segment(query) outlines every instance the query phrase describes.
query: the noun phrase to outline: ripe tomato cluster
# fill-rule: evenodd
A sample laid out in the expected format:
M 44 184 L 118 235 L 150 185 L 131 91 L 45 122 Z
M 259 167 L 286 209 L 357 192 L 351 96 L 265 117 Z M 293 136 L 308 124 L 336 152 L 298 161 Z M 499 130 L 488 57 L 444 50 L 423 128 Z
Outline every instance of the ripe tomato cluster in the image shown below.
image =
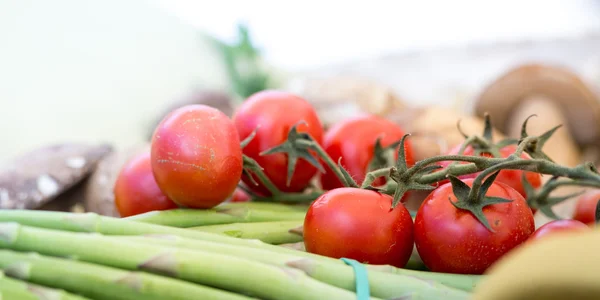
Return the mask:
M 376 151 L 391 150 L 394 155 L 392 161 L 398 158 L 399 141 L 405 136 L 404 130 L 396 124 L 380 117 L 367 115 L 346 120 L 325 130 L 312 106 L 303 98 L 281 91 L 263 91 L 246 98 L 231 119 L 216 109 L 202 105 L 189 105 L 175 110 L 165 117 L 155 130 L 150 151 L 128 162 L 121 172 L 115 186 L 115 202 L 122 216 L 183 207 L 202 209 L 212 208 L 225 201 L 251 201 L 250 195 L 277 198 L 273 188 L 282 193 L 300 193 L 317 182 L 324 193 L 312 202 L 305 217 L 303 231 L 306 251 L 335 258 L 345 257 L 372 264 L 387 264 L 399 267 L 406 266 L 415 246 L 422 260 L 431 271 L 452 273 L 481 274 L 498 259 L 527 240 L 555 231 L 578 227 L 571 224 L 548 225 L 535 233 L 533 214 L 525 200 L 525 188 L 521 181 L 524 170 L 502 170 L 484 195 L 509 200 L 483 207 L 482 212 L 489 224 L 489 229 L 470 211 L 459 208 L 453 185 L 446 180 L 439 183 L 421 204 L 414 219 L 402 202 L 393 208 L 391 196 L 376 190 L 345 186 L 328 164 L 321 160 L 324 172 L 305 159 L 299 157 L 288 179 L 290 161 L 287 153 L 265 153 L 285 143 L 292 127 L 300 134 L 308 135 L 334 162 L 338 162 L 359 186 L 373 167 L 385 161 L 385 155 Z M 268 186 L 252 172 L 243 172 L 246 159 L 255 161 L 272 186 Z M 403 150 L 408 168 L 414 164 L 411 141 L 405 141 Z M 535 188 L 541 185 L 541 174 L 525 172 L 527 183 Z M 515 151 L 515 146 L 505 146 L 498 152 L 506 158 Z M 477 174 L 459 177 L 465 185 L 471 187 Z M 382 176 L 373 182 L 374 188 L 386 183 Z M 472 148 L 467 147 L 462 155 L 476 155 Z M 247 188 L 248 194 L 237 187 L 240 183 Z M 582 207 L 582 220 L 589 220 Z M 458 147 L 447 154 L 457 154 Z M 248 143 L 242 146 L 240 142 L 247 139 Z M 442 162 L 441 166 L 448 166 L 450 162 Z

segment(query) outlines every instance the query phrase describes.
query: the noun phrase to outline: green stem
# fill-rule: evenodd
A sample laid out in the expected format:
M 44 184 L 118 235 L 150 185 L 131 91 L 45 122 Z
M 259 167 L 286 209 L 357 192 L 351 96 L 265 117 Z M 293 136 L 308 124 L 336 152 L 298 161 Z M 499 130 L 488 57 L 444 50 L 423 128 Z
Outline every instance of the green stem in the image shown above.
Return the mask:
M 277 195 L 269 197 L 260 197 L 253 199 L 253 201 L 262 202 L 271 202 L 294 203 L 310 203 L 320 196 L 325 192 L 322 191 L 315 191 L 308 193 L 284 193 Z
M 377 178 L 388 175 L 390 173 L 391 167 L 387 167 L 387 168 L 380 169 L 369 172 L 366 175 L 361 186 L 362 189 L 369 187 Z
M 18 290 L 26 292 L 31 294 L 34 298 L 31 299 L 45 299 L 68 300 L 85 300 L 89 298 L 87 298 L 69 293 L 63 290 L 50 288 L 43 286 L 12 278 L 9 277 L 0 272 L 0 291 L 13 290 L 18 291 Z M 7 299 L 13 299 L 11 298 L 4 298 Z
M 178 227 L 191 227 L 222 224 L 259 222 L 293 220 L 303 220 L 305 216 L 305 212 L 294 212 L 272 211 L 257 209 L 252 209 L 241 206 L 226 208 L 217 207 L 212 209 L 198 210 L 200 209 L 178 209 L 159 211 L 154 211 L 124 218 L 124 220 Z
M 426 174 L 420 177 L 416 182 L 423 184 L 432 184 L 440 181 L 445 179 L 449 175 L 458 176 L 470 174 L 478 172 L 486 168 L 484 167 L 479 167 L 472 163 L 467 164 L 463 164 L 459 165 L 455 164 L 452 164 L 445 168 L 439 171 L 430 174 Z
M 0 247 L 23 251 L 34 251 L 44 255 L 61 256 L 73 256 L 82 261 L 128 270 L 136 270 L 159 274 L 239 293 L 256 296 L 262 299 L 300 300 L 307 299 L 352 299 L 357 296 L 352 292 L 322 283 L 295 269 L 275 266 L 237 257 L 218 254 L 214 252 L 196 251 L 142 244 L 94 234 L 77 233 L 28 227 L 13 223 L 0 224 Z
M 172 236 L 149 236 L 127 237 L 114 237 L 120 240 L 130 240 L 150 245 L 161 245 L 197 251 L 215 252 L 248 259 L 283 267 L 293 267 L 304 271 L 311 277 L 334 286 L 354 291 L 354 273 L 351 267 L 345 265 L 339 260 L 333 259 L 322 261 L 296 255 L 273 253 L 258 249 L 251 249 L 202 241 L 198 241 Z M 388 299 L 409 294 L 427 295 L 431 299 L 446 299 L 439 296 L 443 295 L 455 295 L 458 300 L 465 294 L 460 291 L 447 287 L 453 285 L 460 289 L 471 290 L 479 279 L 479 276 L 460 275 L 424 272 L 396 268 L 392 267 L 384 268 L 376 266 L 367 266 L 369 270 L 368 278 L 371 291 L 373 296 Z M 446 285 L 441 285 L 436 282 L 430 282 L 433 276 L 437 276 L 437 281 Z
M 188 229 L 205 232 L 222 234 L 228 236 L 245 239 L 256 239 L 271 244 L 279 244 L 299 242 L 303 240 L 301 233 L 296 233 L 294 232 L 303 226 L 303 220 L 298 220 L 296 221 L 262 222 L 250 223 L 239 223 L 205 226 L 193 227 Z
M 283 194 L 268 177 L 263 171 L 262 167 L 253 159 L 245 155 L 243 155 L 244 166 L 250 166 L 249 171 L 254 175 L 255 175 L 268 191 L 273 195 L 278 195 Z
M 279 212 L 305 212 L 308 210 L 309 206 L 305 204 L 296 204 L 292 203 L 288 204 L 284 203 L 273 203 L 263 202 L 247 201 L 245 202 L 229 202 L 223 203 L 216 207 L 218 209 L 233 209 L 246 208 L 252 210 L 256 209 L 261 210 Z
M 457 161 L 470 162 L 475 164 L 479 166 L 486 166 L 491 164 L 498 163 L 505 160 L 502 158 L 490 158 L 479 156 L 452 155 L 451 155 L 444 155 L 440 156 L 436 156 L 424 159 L 418 162 L 406 172 L 411 176 L 415 174 L 423 168 L 437 162 L 448 161 Z
M 231 299 L 252 299 L 244 296 L 171 278 L 140 272 L 132 272 L 104 266 L 67 259 L 49 257 L 36 254 L 32 254 L 7 250 L 0 250 L 0 268 L 4 269 L 7 275 L 38 284 L 66 290 L 94 299 L 103 300 L 158 300 L 171 299 L 175 300 L 200 299 L 226 300 Z M 119 251 L 118 245 L 112 250 Z M 52 242 L 45 247 L 52 247 Z M 101 248 L 95 251 L 103 251 Z
M 344 186 L 349 187 L 358 187 L 357 183 L 353 180 L 350 182 L 348 182 L 337 164 L 321 146 L 317 143 L 313 141 L 303 140 L 297 140 L 296 142 L 300 145 L 313 149 L 317 154 L 328 166 L 335 174 L 338 179 Z

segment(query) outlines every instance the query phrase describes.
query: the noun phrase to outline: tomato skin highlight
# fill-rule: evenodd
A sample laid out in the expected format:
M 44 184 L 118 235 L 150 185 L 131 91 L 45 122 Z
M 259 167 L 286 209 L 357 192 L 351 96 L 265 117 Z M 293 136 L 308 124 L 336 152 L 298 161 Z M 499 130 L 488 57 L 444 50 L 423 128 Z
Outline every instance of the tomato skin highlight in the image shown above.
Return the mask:
M 376 116 L 362 116 L 345 120 L 334 125 L 326 132 L 323 141 L 323 148 L 336 163 L 342 157 L 342 165 L 360 186 L 364 179 L 370 162 L 374 155 L 374 145 L 378 137 L 381 137 L 381 146 L 386 147 L 395 142 L 400 140 L 405 134 L 401 127 L 386 119 Z M 326 173 L 320 175 L 321 186 L 326 190 L 342 187 L 344 186 L 335 175 L 332 170 L 325 165 Z M 409 167 L 414 164 L 412 149 L 409 139 L 405 140 L 405 153 Z M 379 178 L 373 183 L 373 187 L 384 183 L 383 178 Z M 397 158 L 397 152 L 394 157 Z
M 516 190 L 524 197 L 526 197 L 526 193 L 521 181 L 524 172 L 528 182 L 535 188 L 541 187 L 542 181 L 542 177 L 539 173 L 519 170 L 502 170 L 498 175 L 495 182 L 501 182 L 510 186 Z M 506 158 L 515 152 L 518 147 L 514 145 L 509 145 L 500 149 L 501 158 Z M 460 144 L 449 151 L 446 155 L 455 155 L 459 153 L 461 146 Z M 470 156 L 474 156 L 474 150 L 470 145 L 464 151 L 463 155 Z M 475 174 L 470 174 L 459 176 L 460 179 L 474 178 L 480 173 L 473 173 Z M 438 164 L 445 168 L 452 163 L 452 161 L 443 161 Z M 520 157 L 524 159 L 532 159 L 525 151 Z M 440 185 L 450 182 L 447 180 L 440 181 Z M 483 154 L 484 157 L 493 157 L 489 154 Z M 458 162 L 461 163 L 469 163 L 467 162 Z
M 595 214 L 596 206 L 600 198 L 600 190 L 591 190 L 578 197 L 573 218 L 573 219 L 581 222 L 591 226 L 595 226 Z
M 306 100 L 286 92 L 268 90 L 256 93 L 245 100 L 235 113 L 233 120 L 238 131 L 240 140 L 244 140 L 256 129 L 256 135 L 250 143 L 243 149 L 243 153 L 258 162 L 267 176 L 282 192 L 299 192 L 306 188 L 318 170 L 303 159 L 298 159 L 290 185 L 286 185 L 288 160 L 287 154 L 278 153 L 261 156 L 260 153 L 279 145 L 286 141 L 289 130 L 301 121 L 306 122 L 297 126 L 298 131 L 310 134 L 315 141 L 320 144 L 323 137 L 323 128 L 315 110 Z M 271 195 L 256 177 L 255 179 L 259 185 L 255 185 L 247 176 L 243 176 L 242 180 L 252 191 L 265 196 Z
M 334 258 L 351 258 L 363 263 L 376 264 L 388 264 L 398 267 L 404 267 L 411 256 L 414 244 L 412 219 L 407 209 L 401 204 L 391 211 L 392 197 L 369 190 L 354 188 L 339 188 L 327 192 L 314 201 L 307 212 L 304 223 L 304 243 L 308 252 L 314 253 Z
M 486 207 L 482 210 L 494 232 L 490 232 L 468 211 L 455 208 L 449 201 L 457 202 L 450 183 L 443 185 L 432 192 L 424 201 L 418 211 L 415 220 L 415 241 L 418 252 L 424 263 L 431 271 L 464 274 L 481 274 L 500 257 L 529 238 L 535 229 L 534 219 L 532 213 L 523 197 L 515 190 L 506 184 L 494 182 L 486 194 L 487 196 L 498 197 L 514 201 L 508 203 L 494 204 Z M 473 178 L 464 180 L 468 186 L 472 186 Z
M 530 236 L 529 240 L 539 240 L 539 239 L 560 234 L 567 234 L 571 232 L 576 232 L 589 231 L 592 229 L 588 225 L 576 220 L 562 219 L 564 220 L 557 220 L 551 221 L 545 224 L 540 227 Z
M 242 153 L 238 134 L 231 120 L 224 114 L 218 110 L 205 105 L 188 105 L 175 110 L 166 116 L 157 127 L 152 138 L 151 155 L 153 173 L 160 188 L 168 197 L 180 205 L 192 208 L 211 208 L 225 201 L 235 190 L 242 174 Z
M 152 172 L 150 156 L 150 152 L 145 152 L 134 157 L 124 164 L 118 176 L 113 189 L 115 198 L 115 205 L 121 217 L 127 217 L 152 211 L 173 209 L 178 208 L 177 204 L 170 200 L 159 188 Z

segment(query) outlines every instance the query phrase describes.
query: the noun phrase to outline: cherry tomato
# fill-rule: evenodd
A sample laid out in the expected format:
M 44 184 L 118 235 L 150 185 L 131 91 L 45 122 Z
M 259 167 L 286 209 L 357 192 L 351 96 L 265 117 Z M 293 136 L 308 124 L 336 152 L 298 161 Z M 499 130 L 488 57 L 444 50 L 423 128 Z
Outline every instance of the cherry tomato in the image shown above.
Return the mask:
M 557 220 L 549 222 L 543 225 L 539 228 L 530 236 L 529 240 L 536 240 L 550 236 L 572 232 L 588 231 L 592 229 L 585 224 L 579 221 L 575 220 L 564 219 L 562 220 Z
M 144 152 L 128 161 L 121 170 L 117 178 L 113 191 L 114 191 L 115 203 L 120 216 L 125 217 L 158 210 L 167 210 L 179 207 L 163 193 L 158 186 L 152 172 L 150 156 L 150 152 Z
M 238 188 L 234 192 L 231 196 L 229 201 L 232 202 L 247 202 L 251 200 L 250 196 L 245 192 L 243 190 Z
M 386 119 L 375 116 L 363 116 L 346 120 L 336 124 L 326 132 L 323 142 L 323 147 L 332 159 L 337 163 L 340 157 L 342 158 L 342 165 L 357 182 L 360 185 L 364 179 L 370 162 L 374 155 L 374 144 L 379 137 L 382 146 L 386 147 L 402 138 L 406 134 L 398 125 Z M 329 168 L 326 167 L 326 173 L 321 174 L 321 186 L 326 190 L 342 187 L 343 185 Z M 407 139 L 404 149 L 409 167 L 414 164 L 414 160 L 410 143 Z M 375 186 L 383 184 L 383 178 L 379 178 L 372 184 Z M 394 158 L 397 158 L 397 146 Z
M 596 206 L 600 198 L 600 190 L 592 190 L 585 193 L 578 198 L 573 218 L 574 219 L 586 224 L 591 225 L 595 225 L 595 214 Z
M 242 159 L 242 153 L 238 134 L 233 123 L 225 114 L 214 108 L 204 105 L 189 105 L 175 110 L 166 116 L 158 126 L 153 135 L 151 150 L 152 168 L 157 182 L 162 191 L 171 199 L 181 205 L 194 208 L 211 208 L 226 200 L 235 190 L 240 180 L 243 166 Z
M 305 218 L 303 230 L 306 249 L 309 252 L 335 258 L 351 258 L 363 263 L 376 264 L 388 264 L 400 267 L 405 266 L 411 255 L 413 248 L 413 226 L 412 219 L 407 209 L 401 204 L 391 210 L 392 199 L 390 196 L 373 191 L 355 188 L 339 188 L 326 192 L 311 204 Z
M 278 153 L 261 156 L 260 153 L 279 145 L 286 141 L 290 129 L 301 121 L 306 122 L 297 127 L 298 131 L 310 134 L 318 144 L 322 142 L 323 128 L 315 110 L 308 102 L 301 98 L 285 92 L 277 91 L 263 91 L 250 96 L 238 109 L 233 118 L 241 140 L 245 139 L 256 129 L 256 135 L 250 143 L 243 149 L 243 153 L 258 162 L 269 179 L 281 190 L 287 192 L 298 192 L 306 188 L 312 178 L 318 170 L 301 157 L 297 162 L 290 185 L 286 185 L 288 160 L 286 153 Z M 255 185 L 247 176 L 243 176 L 243 180 L 249 188 L 258 193 L 266 196 L 270 194 L 265 187 L 261 185 L 259 180 L 255 178 L 259 186 Z
M 466 210 L 458 209 L 451 203 L 457 201 L 450 183 L 442 185 L 431 193 L 424 201 L 418 211 L 415 220 L 415 241 L 418 252 L 425 265 L 432 271 L 437 272 L 468 274 L 481 274 L 492 264 L 506 253 L 526 240 L 535 230 L 533 215 L 523 197 L 515 190 L 509 186 L 495 181 L 487 191 L 486 196 L 503 198 L 513 201 L 508 203 L 495 204 L 484 207 L 483 212 L 494 232 L 490 231 L 474 217 L 472 213 Z M 472 186 L 473 178 L 464 180 L 468 186 Z
M 510 186 L 519 192 L 522 196 L 527 197 L 523 186 L 521 180 L 524 171 L 528 182 L 535 188 L 540 187 L 542 178 L 539 173 L 517 170 L 502 170 L 498 175 L 495 182 L 501 182 Z M 516 149 L 516 145 L 509 145 L 500 149 L 500 153 L 503 158 L 505 158 L 512 154 Z M 464 151 L 463 155 L 471 156 L 474 155 L 474 151 L 472 147 L 468 146 Z M 459 145 L 449 151 L 448 155 L 455 155 L 459 153 L 461 145 Z M 476 173 L 465 175 L 458 177 L 461 179 L 474 178 L 480 173 Z M 437 164 L 445 167 L 452 163 L 451 161 L 444 161 Z M 530 159 L 530 156 L 526 153 L 524 153 L 520 156 L 525 159 Z M 489 154 L 485 153 L 481 156 L 489 157 L 493 156 Z M 440 182 L 441 185 L 449 182 L 446 179 L 445 181 Z M 467 161 L 462 163 L 468 163 Z

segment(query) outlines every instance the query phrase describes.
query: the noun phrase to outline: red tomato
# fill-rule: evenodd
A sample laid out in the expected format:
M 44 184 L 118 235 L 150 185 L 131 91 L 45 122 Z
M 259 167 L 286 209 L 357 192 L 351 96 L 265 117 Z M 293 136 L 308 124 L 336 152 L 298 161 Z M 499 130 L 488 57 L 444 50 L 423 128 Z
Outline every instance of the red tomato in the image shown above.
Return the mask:
M 323 142 L 323 147 L 332 159 L 336 162 L 342 157 L 342 165 L 357 182 L 359 185 L 364 180 L 369 164 L 373 157 L 374 151 L 374 145 L 378 137 L 381 138 L 381 146 L 386 147 L 402 138 L 406 134 L 398 125 L 386 119 L 375 116 L 365 116 L 350 119 L 336 124 L 326 132 Z M 328 190 L 344 186 L 342 184 L 331 170 L 326 167 L 326 173 L 321 174 L 321 182 L 323 189 Z M 414 164 L 414 160 L 410 143 L 406 139 L 405 151 L 409 167 Z M 374 182 L 374 187 L 383 183 L 383 177 Z
M 237 188 L 231 196 L 230 198 L 230 202 L 247 202 L 251 199 L 249 195 L 241 189 Z
M 133 158 L 126 163 L 121 170 L 117 178 L 114 188 L 115 203 L 120 216 L 125 217 L 158 210 L 167 210 L 179 207 L 163 193 L 158 186 L 153 176 L 149 152 L 145 152 Z
M 502 170 L 498 175 L 495 182 L 501 182 L 510 186 L 519 192 L 522 196 L 527 197 L 523 186 L 521 180 L 523 172 L 525 172 L 526 179 L 534 188 L 538 188 L 541 184 L 542 177 L 539 173 L 517 170 Z M 510 145 L 500 149 L 501 156 L 505 158 L 512 154 L 516 149 L 516 145 Z M 459 145 L 449 151 L 448 155 L 454 155 L 458 154 L 461 147 L 461 145 Z M 469 156 L 475 155 L 472 147 L 468 146 L 465 150 L 463 154 Z M 458 177 L 461 179 L 474 178 L 480 173 L 476 173 L 465 175 Z M 452 163 L 451 161 L 444 161 L 437 164 L 445 167 Z M 525 159 L 530 159 L 530 156 L 526 153 L 524 153 L 520 156 Z M 442 184 L 448 183 L 450 181 L 445 180 L 439 183 Z M 484 154 L 481 156 L 489 157 L 493 157 L 489 154 Z M 467 161 L 462 163 L 468 163 Z
M 506 253 L 526 240 L 535 230 L 533 215 L 525 200 L 517 191 L 505 184 L 494 182 L 490 187 L 486 195 L 492 197 L 499 197 L 514 201 L 506 203 L 496 204 L 484 207 L 483 212 L 490 225 L 495 232 L 491 232 L 474 217 L 471 212 L 455 208 L 449 201 L 457 202 L 450 183 L 443 185 L 435 190 L 425 199 L 417 213 L 415 220 L 415 241 L 418 252 L 425 265 L 432 271 L 439 272 L 470 274 L 481 274 L 492 264 Z M 464 180 L 468 186 L 472 186 L 473 178 Z
M 563 219 L 565 220 L 557 220 L 549 222 L 545 224 L 539 228 L 530 236 L 529 240 L 537 240 L 548 236 L 552 236 L 558 234 L 563 234 L 571 232 L 586 231 L 592 230 L 587 225 L 579 221 L 575 220 Z
M 595 214 L 596 206 L 600 198 L 600 190 L 592 190 L 585 193 L 578 198 L 573 218 L 574 219 L 586 224 L 591 225 L 595 225 Z
M 287 176 L 287 154 L 279 153 L 261 156 L 260 153 L 273 147 L 277 146 L 286 141 L 289 130 L 300 121 L 307 122 L 297 127 L 298 131 L 308 133 L 314 138 L 316 142 L 321 143 L 323 134 L 322 125 L 314 109 L 308 102 L 301 98 L 285 92 L 275 91 L 262 91 L 251 96 L 239 107 L 233 118 L 241 140 L 246 139 L 256 128 L 256 136 L 243 150 L 244 154 L 258 162 L 269 179 L 281 190 L 285 192 L 298 192 L 306 188 L 312 178 L 318 170 L 303 159 L 298 159 L 290 185 L 286 186 Z M 262 195 L 269 195 L 268 191 L 256 177 L 258 187 L 244 175 L 243 180 L 249 188 Z
M 335 258 L 351 258 L 363 263 L 376 264 L 388 264 L 403 268 L 410 258 L 413 248 L 413 226 L 412 219 L 407 209 L 401 204 L 391 211 L 392 197 L 373 191 L 355 188 L 339 188 L 326 192 L 311 204 L 305 218 L 303 230 L 306 249 L 309 252 Z
M 153 173 L 160 188 L 170 199 L 184 206 L 196 208 L 211 208 L 226 200 L 236 188 L 241 176 L 243 165 L 239 136 L 232 121 L 224 114 L 218 110 L 204 105 L 189 105 L 175 110 L 164 118 L 155 131 L 152 140 L 151 156 Z

